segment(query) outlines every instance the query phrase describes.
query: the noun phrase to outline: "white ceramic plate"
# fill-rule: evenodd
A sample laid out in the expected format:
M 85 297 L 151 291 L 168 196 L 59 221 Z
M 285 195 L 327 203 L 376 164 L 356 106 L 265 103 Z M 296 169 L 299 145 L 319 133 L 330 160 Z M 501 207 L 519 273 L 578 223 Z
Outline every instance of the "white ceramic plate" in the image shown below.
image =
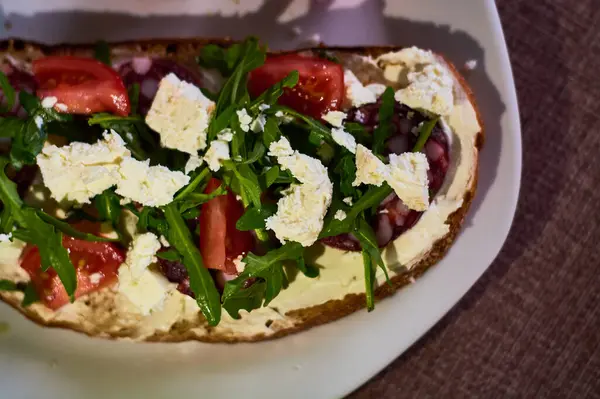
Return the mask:
M 487 141 L 482 155 L 479 192 L 463 231 L 447 257 L 416 283 L 378 304 L 375 313 L 359 312 L 342 320 L 276 341 L 231 346 L 194 343 L 174 344 L 135 344 L 92 339 L 67 331 L 39 328 L 4 305 L 0 306 L 0 321 L 9 323 L 11 329 L 0 337 L 0 383 L 3 398 L 136 398 L 193 397 L 330 398 L 347 394 L 383 368 L 422 335 L 456 303 L 487 268 L 499 251 L 509 231 L 518 196 L 521 168 L 521 138 L 516 98 L 510 65 L 498 15 L 493 1 L 447 0 L 357 1 L 242 1 L 243 5 L 218 0 L 198 2 L 179 0 L 164 1 L 72 0 L 3 0 L 4 16 L 12 26 L 10 31 L 0 31 L 1 36 L 14 36 L 50 42 L 63 42 L 167 36 L 233 36 L 238 38 L 254 33 L 276 48 L 297 46 L 312 34 L 319 33 L 325 43 L 338 45 L 401 44 L 428 47 L 448 55 L 458 66 L 473 58 L 479 66 L 468 76 L 484 117 Z M 304 32 L 297 38 L 291 33 L 295 25 Z M 147 16 L 143 18 L 128 14 L 141 11 Z

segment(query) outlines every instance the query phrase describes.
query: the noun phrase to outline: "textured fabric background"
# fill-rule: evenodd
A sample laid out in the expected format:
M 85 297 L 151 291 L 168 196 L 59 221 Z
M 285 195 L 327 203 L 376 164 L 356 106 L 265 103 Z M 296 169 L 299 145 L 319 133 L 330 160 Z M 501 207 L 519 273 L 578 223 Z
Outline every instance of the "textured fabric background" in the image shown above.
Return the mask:
M 517 87 L 523 132 L 523 169 L 521 198 L 511 233 L 498 258 L 462 301 L 425 336 L 377 376 L 350 396 L 356 398 L 600 398 L 600 33 L 600 0 L 498 0 Z

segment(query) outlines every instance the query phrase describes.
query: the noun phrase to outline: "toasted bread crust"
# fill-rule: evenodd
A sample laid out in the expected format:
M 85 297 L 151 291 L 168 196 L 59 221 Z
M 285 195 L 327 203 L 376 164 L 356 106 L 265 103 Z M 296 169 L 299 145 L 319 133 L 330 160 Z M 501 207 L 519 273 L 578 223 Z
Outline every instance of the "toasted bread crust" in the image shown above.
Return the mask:
M 275 330 L 273 334 L 259 334 L 243 336 L 227 333 L 214 332 L 200 319 L 197 324 L 190 326 L 186 323 L 172 325 L 171 331 L 156 333 L 146 338 L 145 341 L 162 342 L 177 342 L 189 340 L 197 340 L 205 342 L 251 342 L 277 338 L 336 320 L 359 310 L 365 307 L 365 293 L 361 294 L 349 294 L 340 300 L 331 300 L 316 306 L 290 311 L 284 315 L 293 321 L 293 325 Z M 465 191 L 462 206 L 449 216 L 447 223 L 449 227 L 448 234 L 436 242 L 426 256 L 407 272 L 391 278 L 391 285 L 383 284 L 376 289 L 375 296 L 377 301 L 391 295 L 400 288 L 411 283 L 444 257 L 459 233 L 476 192 L 479 162 L 474 166 L 472 185 Z M 233 43 L 229 38 L 222 39 L 165 39 L 115 42 L 110 44 L 113 54 L 134 55 L 151 55 L 171 58 L 186 63 L 193 62 L 200 49 L 207 44 L 229 45 Z M 9 54 L 15 59 L 29 62 L 34 58 L 47 55 L 90 55 L 94 45 L 82 44 L 63 44 L 50 46 L 32 42 L 11 39 L 0 42 L 0 54 Z M 31 320 L 43 326 L 71 329 L 88 335 L 115 339 L 128 337 L 127 331 L 108 333 L 76 323 L 59 321 L 47 321 L 37 312 L 30 308 L 22 308 L 17 296 L 11 293 L 0 292 L 0 298 Z M 484 125 L 472 91 L 463 77 L 449 60 L 442 56 L 474 108 L 481 130 L 476 136 L 475 145 L 479 154 L 484 142 Z M 375 47 L 320 47 L 333 51 L 375 56 L 402 49 L 397 46 L 379 46 Z M 190 327 L 201 327 L 205 329 L 205 334 L 200 336 L 192 332 Z M 307 51 L 315 49 L 306 48 L 293 51 Z

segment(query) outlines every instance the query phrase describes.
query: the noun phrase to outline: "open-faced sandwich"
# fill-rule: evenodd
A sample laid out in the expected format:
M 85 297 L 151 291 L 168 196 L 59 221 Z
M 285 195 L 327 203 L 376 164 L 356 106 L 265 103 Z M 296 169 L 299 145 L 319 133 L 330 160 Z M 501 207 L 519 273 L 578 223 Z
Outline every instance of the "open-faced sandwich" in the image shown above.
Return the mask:
M 13 40 L 2 43 L 0 54 L 2 102 L 0 167 L 0 295 L 3 300 L 41 325 L 66 327 L 94 336 L 156 341 L 251 341 L 280 336 L 339 318 L 366 306 L 371 311 L 377 299 L 412 281 L 444 256 L 458 233 L 475 191 L 482 126 L 471 92 L 453 65 L 437 53 L 418 48 L 315 48 L 286 53 L 269 53 L 252 37 L 240 43 L 207 40 L 151 41 L 83 46 L 47 46 Z

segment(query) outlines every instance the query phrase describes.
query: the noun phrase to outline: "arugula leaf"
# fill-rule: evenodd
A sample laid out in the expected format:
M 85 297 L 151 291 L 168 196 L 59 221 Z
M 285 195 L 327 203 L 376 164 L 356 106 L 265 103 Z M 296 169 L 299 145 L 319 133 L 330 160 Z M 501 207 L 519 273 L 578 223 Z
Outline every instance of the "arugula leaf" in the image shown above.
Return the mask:
M 0 117 L 0 137 L 10 138 L 14 137 L 17 132 L 22 128 L 23 120 L 19 118 L 15 117 Z
M 156 254 L 157 257 L 168 261 L 177 262 L 181 262 L 182 258 L 181 256 L 176 250 L 172 249 L 169 249 L 165 251 L 161 251 Z
M 375 272 L 370 255 L 368 250 L 362 249 L 362 255 L 365 278 L 365 289 L 367 310 L 370 312 L 374 309 L 374 290 Z
M 98 215 L 100 221 L 106 221 L 110 222 L 114 227 L 118 225 L 120 218 L 122 210 L 119 197 L 111 189 L 107 189 L 102 193 L 98 195 L 94 198 L 94 204 L 97 211 Z
M 35 164 L 36 160 L 36 156 L 40 153 L 47 138 L 47 133 L 45 128 L 45 124 L 51 121 L 67 122 L 72 120 L 72 115 L 60 114 L 52 109 L 42 107 L 40 100 L 35 96 L 24 91 L 19 92 L 20 103 L 29 114 L 29 118 L 18 123 L 13 120 L 10 124 L 13 129 L 10 156 L 11 163 L 15 169 L 19 170 L 25 165 Z
M 383 271 L 385 275 L 387 283 L 391 285 L 385 264 L 382 259 L 380 250 L 378 246 L 375 233 L 371 227 L 363 217 L 358 218 L 354 229 L 354 233 L 360 243 L 363 250 L 367 250 L 371 259 L 375 265 L 379 266 Z
M 27 284 L 24 290 L 24 297 L 21 303 L 22 308 L 23 307 L 27 307 L 34 303 L 39 301 L 40 299 L 34 286 L 32 283 L 28 283 L 30 284 Z
M 382 102 L 379 111 L 379 123 L 373 133 L 373 141 L 372 150 L 374 154 L 381 154 L 384 148 L 385 141 L 391 136 L 393 127 L 392 120 L 394 112 L 395 101 L 394 96 L 394 91 L 391 87 L 387 87 L 381 97 Z
M 131 114 L 133 115 L 137 114 L 139 103 L 140 86 L 139 83 L 133 83 L 128 89 L 128 94 L 130 101 L 131 110 Z
M 227 190 L 225 186 L 221 185 L 216 189 L 209 194 L 201 193 L 192 193 L 187 195 L 183 201 L 180 201 L 179 208 L 180 213 L 182 214 L 186 213 L 191 210 L 196 208 L 200 205 L 205 203 L 217 197 L 222 196 L 227 194 Z
M 311 278 L 315 278 L 320 275 L 319 274 L 319 269 L 316 267 L 311 265 L 307 265 L 305 261 L 304 256 L 300 256 L 296 261 L 296 265 L 299 270 L 307 277 Z
M 412 152 L 418 152 L 422 150 L 424 146 L 431 134 L 433 129 L 439 121 L 439 117 L 434 119 L 423 123 L 419 131 L 419 136 L 413 148 Z
M 267 119 L 264 130 L 263 129 L 262 136 L 263 143 L 267 149 L 272 142 L 278 141 L 281 135 L 281 131 L 280 130 L 277 122 L 275 118 L 271 117 Z
M 210 44 L 202 47 L 200 54 L 197 58 L 197 62 L 202 66 L 206 68 L 217 68 L 224 76 L 228 76 L 232 73 L 233 69 L 238 62 L 241 54 L 242 44 L 237 43 L 225 48 L 214 44 Z
M 354 122 L 349 122 L 344 124 L 344 130 L 355 137 L 356 142 L 365 145 L 366 147 L 370 147 L 373 140 L 373 135 L 368 133 L 364 125 Z
M 245 212 L 238 220 L 236 225 L 237 230 L 242 231 L 246 231 L 265 228 L 265 220 L 269 217 L 276 213 L 278 207 L 274 204 L 263 204 L 261 208 L 256 208 L 252 206 L 247 208 Z
M 219 295 L 208 269 L 204 266 L 200 252 L 193 241 L 191 234 L 186 225 L 184 220 L 178 211 L 176 204 L 172 203 L 163 208 L 164 213 L 169 226 L 168 241 L 183 257 L 183 263 L 187 270 L 190 280 L 190 287 L 196 297 L 196 301 L 209 324 L 213 326 L 217 325 L 221 318 L 221 305 Z
M 367 209 L 371 208 L 378 205 L 393 191 L 386 182 L 379 186 L 370 186 L 369 188 L 352 207 L 347 213 L 346 219 L 340 221 L 334 218 L 332 212 L 329 212 L 325 221 L 324 227 L 319 236 L 319 238 L 334 236 L 352 231 L 353 223 L 360 214 Z
M 256 281 L 247 288 L 229 291 L 227 299 L 223 303 L 223 307 L 233 319 L 240 319 L 239 311 L 243 309 L 249 312 L 262 306 L 263 301 L 266 289 L 266 283 L 262 281 Z
M 186 198 L 190 194 L 194 192 L 198 187 L 210 177 L 210 173 L 209 168 L 205 166 L 199 171 L 189 184 L 182 189 L 174 198 L 175 201 L 180 201 Z
M 132 204 L 128 204 L 127 208 L 138 217 L 138 221 L 136 226 L 138 230 L 145 231 L 149 231 L 157 233 L 158 235 L 162 235 L 167 236 L 168 234 L 169 226 L 167 222 L 158 211 L 156 208 L 144 207 L 140 213 Z
M 58 230 L 63 233 L 67 235 L 75 238 L 93 242 L 118 242 L 120 239 L 115 239 L 97 236 L 92 234 L 82 232 L 72 227 L 72 226 L 65 222 L 55 218 L 47 214 L 41 210 L 36 210 L 37 216 L 42 220 L 48 224 L 54 226 Z
M 252 151 L 249 155 L 247 159 L 245 161 L 237 162 L 235 162 L 239 165 L 248 165 L 256 162 L 262 159 L 266 151 L 265 147 L 260 141 L 256 141 Z
M 351 196 L 358 190 L 352 184 L 356 178 L 356 170 L 355 156 L 348 151 L 344 151 L 339 159 L 335 165 L 334 171 L 339 177 L 339 187 L 340 191 L 344 197 Z
M 225 161 L 223 164 L 227 170 L 229 170 L 233 172 L 241 188 L 241 195 L 244 200 L 246 199 L 256 207 L 261 208 L 261 193 L 259 181 L 257 176 L 248 165 L 236 165 L 231 161 Z
M 239 310 L 244 309 L 249 311 L 262 305 L 267 306 L 278 294 L 287 280 L 283 271 L 283 261 L 293 261 L 298 259 L 302 256 L 304 249 L 299 243 L 289 242 L 279 248 L 271 251 L 262 256 L 258 256 L 250 252 L 243 260 L 246 264 L 243 272 L 236 278 L 227 282 L 224 288 L 222 299 L 224 307 L 233 319 L 240 319 Z M 251 287 L 245 288 L 247 279 L 259 278 L 259 282 L 255 282 Z M 264 284 L 264 289 L 257 287 L 248 292 L 255 284 Z
M 107 42 L 103 40 L 97 42 L 94 48 L 94 58 L 103 63 L 107 65 L 112 67 L 111 61 L 110 50 L 109 46 Z
M 1 280 L 0 281 L 0 291 L 20 291 L 20 289 L 16 283 L 10 280 L 3 279 Z
M 280 81 L 269 88 L 258 96 L 249 106 L 249 110 L 254 113 L 258 112 L 260 104 L 274 105 L 284 92 L 284 88 L 292 88 L 297 85 L 299 78 L 299 74 L 297 70 L 293 70 L 285 77 Z
M 265 189 L 267 189 L 276 182 L 276 181 L 280 174 L 280 169 L 278 165 L 270 167 L 267 171 L 263 173 L 262 177 L 264 177 L 264 183 Z
M 209 142 L 215 139 L 218 133 L 227 128 L 230 124 L 232 120 L 235 116 L 236 107 L 232 105 L 225 109 L 217 116 L 212 118 L 207 130 L 208 140 Z
M 236 105 L 243 104 L 249 97 L 246 86 L 247 75 L 251 70 L 256 68 L 263 64 L 266 57 L 266 53 L 265 49 L 260 47 L 256 38 L 250 38 L 241 44 L 239 57 L 234 70 L 229 78 L 224 84 L 218 98 L 214 115 L 218 115 L 231 105 Z
M 0 88 L 3 94 L 6 104 L 0 107 L 0 112 L 9 112 L 14 107 L 16 97 L 14 89 L 10 83 L 7 76 L 0 70 Z
M 148 130 L 143 119 L 139 116 L 122 117 L 106 113 L 98 113 L 91 116 L 88 120 L 89 126 L 99 126 L 104 129 L 109 130 L 113 130 L 120 135 L 125 142 L 127 147 L 135 158 L 142 161 L 149 158 L 148 154 L 143 147 L 142 138 L 154 150 L 157 146 L 156 142 Z
M 307 125 L 310 130 L 310 133 L 319 139 L 335 146 L 335 142 L 331 135 L 331 130 L 324 125 L 318 121 L 308 116 L 298 112 L 288 107 L 278 105 L 271 107 L 274 111 L 281 111 L 287 114 L 303 121 Z

